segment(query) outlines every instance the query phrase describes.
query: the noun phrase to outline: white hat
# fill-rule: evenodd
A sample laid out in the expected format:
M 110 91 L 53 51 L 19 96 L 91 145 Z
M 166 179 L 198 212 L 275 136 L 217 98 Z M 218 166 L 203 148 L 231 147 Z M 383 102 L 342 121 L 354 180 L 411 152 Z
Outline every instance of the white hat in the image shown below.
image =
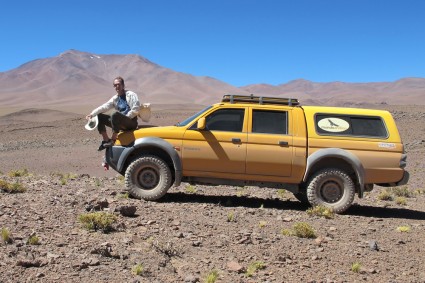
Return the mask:
M 144 122 L 149 122 L 149 121 L 151 117 L 151 104 L 149 103 L 143 103 L 140 108 L 138 115 Z
M 85 129 L 89 130 L 93 130 L 97 128 L 98 124 L 98 117 L 97 115 L 88 120 L 87 124 L 85 125 Z

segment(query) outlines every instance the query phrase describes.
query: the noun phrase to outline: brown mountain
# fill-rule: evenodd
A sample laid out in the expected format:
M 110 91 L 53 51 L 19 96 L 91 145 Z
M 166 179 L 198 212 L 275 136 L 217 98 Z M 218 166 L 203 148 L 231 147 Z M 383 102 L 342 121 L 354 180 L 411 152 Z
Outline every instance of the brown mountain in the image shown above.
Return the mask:
M 393 82 L 365 83 L 349 83 L 339 82 L 317 83 L 306 80 L 296 80 L 275 86 L 264 84 L 256 84 L 238 88 L 210 77 L 200 77 L 175 71 L 158 65 L 138 55 L 101 55 L 73 50 L 69 50 L 55 57 L 35 60 L 27 63 L 7 72 L 0 73 L 0 108 L 9 107 L 25 108 L 36 107 L 55 107 L 67 105 L 94 107 L 104 102 L 115 93 L 112 87 L 112 79 L 119 75 L 124 77 L 128 88 L 138 93 L 142 100 L 157 104 L 173 104 L 181 107 L 192 105 L 204 105 L 216 102 L 225 94 L 251 94 L 299 98 L 303 104 L 343 105 L 362 104 L 425 104 L 425 78 L 406 78 Z
M 115 92 L 112 87 L 112 81 L 114 77 L 121 76 L 125 78 L 126 86 L 140 95 L 141 99 L 157 104 L 208 104 L 212 101 L 217 101 L 224 93 L 246 93 L 244 91 L 225 83 L 209 77 L 198 77 L 174 71 L 160 66 L 138 55 L 100 55 L 73 50 L 69 50 L 55 57 L 31 61 L 11 71 L 0 73 L 0 105 L 24 107 L 66 105 L 97 105 L 104 102 L 112 96 Z
M 275 86 L 264 84 L 256 84 L 242 87 L 243 90 L 260 95 L 267 95 L 291 97 L 300 99 L 303 104 L 342 105 L 354 105 L 381 104 L 403 105 L 425 104 L 425 78 L 405 78 L 392 82 L 354 83 L 337 82 L 321 83 L 317 83 L 301 79 L 288 82 L 288 83 Z

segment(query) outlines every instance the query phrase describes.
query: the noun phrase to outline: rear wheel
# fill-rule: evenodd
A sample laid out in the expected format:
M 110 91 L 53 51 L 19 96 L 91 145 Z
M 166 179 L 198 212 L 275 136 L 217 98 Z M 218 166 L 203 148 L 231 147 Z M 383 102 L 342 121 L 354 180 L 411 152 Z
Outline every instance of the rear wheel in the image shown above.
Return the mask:
M 156 156 L 147 155 L 133 161 L 128 167 L 125 173 L 125 184 L 130 195 L 138 199 L 151 200 L 156 200 L 165 195 L 171 186 L 172 176 L 170 169 L 166 163 L 160 158 Z
M 347 210 L 351 205 L 354 199 L 355 191 L 355 186 L 350 176 L 340 169 L 333 168 L 329 168 L 320 171 L 311 177 L 310 181 L 307 188 L 307 196 L 308 200 L 312 206 L 324 206 L 332 209 L 336 213 L 341 213 Z

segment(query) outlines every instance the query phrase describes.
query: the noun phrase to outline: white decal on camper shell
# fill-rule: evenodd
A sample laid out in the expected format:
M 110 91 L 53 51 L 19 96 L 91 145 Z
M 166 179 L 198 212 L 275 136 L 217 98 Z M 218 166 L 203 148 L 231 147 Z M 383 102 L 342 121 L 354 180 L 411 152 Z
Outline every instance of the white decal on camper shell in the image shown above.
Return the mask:
M 396 147 L 395 143 L 388 143 L 380 142 L 382 143 L 378 143 L 378 147 L 383 148 L 391 149 L 395 149 Z
M 333 117 L 329 117 L 327 118 L 321 119 L 318 123 L 318 127 L 325 131 L 330 132 L 343 132 L 350 128 L 349 123 L 342 119 Z

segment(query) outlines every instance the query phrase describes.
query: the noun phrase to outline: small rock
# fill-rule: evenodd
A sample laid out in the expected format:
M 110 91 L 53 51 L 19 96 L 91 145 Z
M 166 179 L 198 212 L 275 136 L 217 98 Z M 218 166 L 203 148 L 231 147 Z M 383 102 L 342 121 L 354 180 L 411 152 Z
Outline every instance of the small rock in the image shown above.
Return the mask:
M 199 282 L 199 278 L 198 278 L 191 274 L 190 274 L 186 276 L 184 280 L 185 283 L 194 283 Z
M 373 241 L 369 241 L 369 246 L 370 250 L 377 251 L 379 250 L 378 245 L 376 241 L 372 240 Z
M 366 271 L 371 274 L 376 274 L 377 272 L 377 270 L 373 268 L 371 268 Z
M 244 270 L 243 266 L 241 266 L 238 262 L 232 261 L 231 261 L 227 263 L 227 267 L 229 271 L 231 271 L 239 273 L 243 272 Z
M 37 273 L 36 276 L 36 278 L 41 278 L 45 276 L 45 274 L 43 273 Z
M 120 213 L 122 215 L 128 217 L 134 217 L 136 210 L 137 210 L 136 206 L 130 205 L 132 206 L 121 206 L 117 209 Z
M 34 259 L 21 259 L 16 262 L 17 267 L 18 266 L 21 266 L 26 268 L 33 267 L 40 267 L 47 264 L 41 261 L 42 260 Z

